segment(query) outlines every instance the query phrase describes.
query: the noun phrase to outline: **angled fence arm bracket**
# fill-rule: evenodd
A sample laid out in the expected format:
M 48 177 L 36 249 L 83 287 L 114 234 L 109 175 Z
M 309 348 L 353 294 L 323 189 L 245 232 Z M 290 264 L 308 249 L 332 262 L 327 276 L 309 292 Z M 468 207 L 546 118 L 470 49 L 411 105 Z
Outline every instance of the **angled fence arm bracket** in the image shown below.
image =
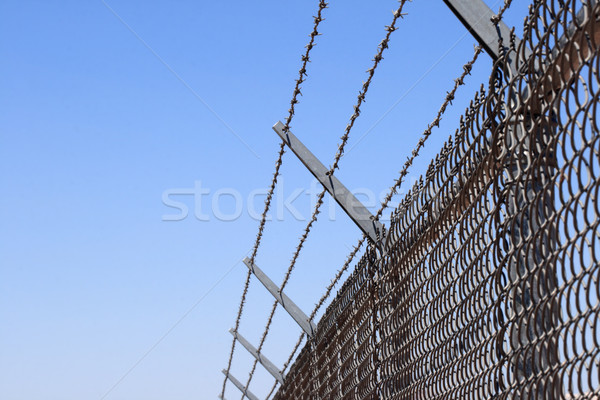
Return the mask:
M 250 258 L 245 258 L 243 261 L 250 270 L 259 280 L 265 287 L 275 298 L 279 303 L 299 325 L 310 338 L 316 331 L 316 326 L 300 308 L 290 299 L 284 293 L 280 291 L 276 284 L 259 268 L 254 264 L 252 264 Z
M 257 396 L 256 396 L 245 387 L 242 385 L 243 384 L 230 374 L 228 374 L 226 370 L 223 369 L 222 371 L 226 378 L 230 380 L 243 394 L 251 400 L 259 400 Z
M 281 384 L 283 384 L 284 380 L 283 376 L 278 368 L 268 359 L 263 355 L 253 346 L 240 334 L 236 332 L 232 329 L 228 330 L 240 344 L 241 343 L 255 359 L 262 364 L 267 371 Z
M 378 243 L 383 230 L 382 224 L 375 220 L 373 216 L 365 206 L 333 175 L 328 175 L 329 171 L 298 139 L 291 131 L 284 132 L 285 125 L 279 121 L 273 127 L 273 129 L 305 166 L 329 193 L 353 221 L 373 243 Z
M 499 39 L 502 38 L 505 45 L 510 44 L 511 30 L 501 19 L 496 26 L 491 20 L 495 15 L 489 7 L 481 0 L 443 0 L 446 4 L 489 55 L 496 61 L 500 56 L 498 46 Z M 508 67 L 513 75 L 517 72 L 518 68 L 513 59 L 508 59 Z M 517 37 L 516 42 L 517 47 L 520 41 Z M 530 50 L 526 49 L 527 55 L 531 54 Z

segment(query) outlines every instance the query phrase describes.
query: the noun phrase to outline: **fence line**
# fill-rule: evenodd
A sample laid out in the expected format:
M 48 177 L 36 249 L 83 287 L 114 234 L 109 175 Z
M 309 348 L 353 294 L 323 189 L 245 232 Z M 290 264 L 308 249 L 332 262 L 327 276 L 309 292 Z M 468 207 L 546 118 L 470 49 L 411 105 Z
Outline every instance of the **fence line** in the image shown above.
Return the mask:
M 494 65 L 487 90 L 482 86 L 461 118 L 458 131 L 444 145 L 425 173 L 392 213 L 388 232 L 382 232 L 381 243 L 371 243 L 324 313 L 312 337 L 301 334 L 281 373 L 285 373 L 301 345 L 305 343 L 273 399 L 375 399 L 456 398 L 598 399 L 600 392 L 600 229 L 598 199 L 600 191 L 600 130 L 597 123 L 600 88 L 600 6 L 596 0 L 536 0 L 529 8 L 520 42 L 513 35 L 498 43 L 499 56 Z M 413 162 L 445 112 L 483 49 L 479 45 L 434 118 L 422 135 L 374 217 L 378 221 L 403 182 Z M 328 174 L 334 174 L 372 79 L 406 1 L 402 0 L 379 48 Z M 326 3 L 322 0 L 295 88 L 284 130 L 288 132 L 308 59 Z M 347 270 L 367 238 L 363 235 L 308 317 L 311 322 Z M 324 199 L 323 189 L 278 291 L 285 288 Z M 285 149 L 282 141 L 270 191 L 251 258 L 253 265 Z M 274 303 L 258 347 L 261 352 L 278 304 Z M 250 270 L 244 288 L 235 327 L 237 332 L 250 279 Z M 491 22 L 497 26 L 512 0 L 506 0 Z M 258 363 L 255 358 L 245 389 L 249 387 Z M 228 375 L 235 350 L 234 338 L 227 369 Z M 266 399 L 277 390 L 277 380 Z
M 320 319 L 314 339 L 301 350 L 274 399 L 369 399 L 458 398 L 597 399 L 600 393 L 600 253 L 599 205 L 600 181 L 600 129 L 597 122 L 600 93 L 600 7 L 595 1 L 535 1 L 525 22 L 522 42 L 499 43 L 503 54 L 495 64 L 488 88 L 475 94 L 455 136 L 445 144 L 424 175 L 394 211 L 387 237 L 387 254 L 371 245 Z M 503 69 L 511 58 L 520 66 L 515 75 Z
M 418 156 L 420 148 L 424 145 L 434 126 L 439 126 L 441 119 L 447 108 L 454 99 L 456 92 L 460 86 L 464 85 L 465 77 L 470 74 L 471 70 L 482 50 L 481 46 L 475 46 L 475 51 L 472 59 L 464 64 L 462 68 L 462 73 L 458 78 L 454 80 L 454 86 L 446 95 L 444 101 L 432 123 L 427 128 L 418 142 L 420 146 L 413 152 L 411 157 L 400 173 L 400 177 L 393 185 L 377 213 L 375 218 L 379 219 L 383 211 L 388 205 L 393 195 L 399 188 L 402 182 L 402 178 L 406 175 L 415 158 Z M 315 306 L 309 318 L 312 321 L 329 296 L 351 264 L 360 249 L 366 240 L 366 236 L 363 235 L 351 252 L 343 265 L 338 271 Z M 304 337 L 303 331 L 296 345 L 291 352 L 290 360 L 298 349 Z M 279 384 L 276 380 L 267 398 L 268 399 Z M 284 366 L 281 372 L 285 372 L 289 364 L 289 360 Z

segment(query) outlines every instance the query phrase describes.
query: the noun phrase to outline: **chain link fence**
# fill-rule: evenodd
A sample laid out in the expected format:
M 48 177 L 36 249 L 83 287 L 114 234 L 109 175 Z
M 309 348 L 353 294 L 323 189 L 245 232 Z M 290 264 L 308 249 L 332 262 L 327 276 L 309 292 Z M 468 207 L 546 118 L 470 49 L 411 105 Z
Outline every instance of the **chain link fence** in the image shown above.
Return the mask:
M 301 350 L 274 399 L 599 399 L 600 387 L 600 229 L 600 137 L 598 124 L 600 88 L 600 7 L 595 0 L 535 0 L 526 19 L 522 41 L 515 38 L 499 44 L 503 55 L 496 63 L 487 88 L 477 93 L 461 120 L 459 130 L 446 143 L 425 174 L 394 211 L 383 249 L 370 245 L 319 321 L 317 332 Z

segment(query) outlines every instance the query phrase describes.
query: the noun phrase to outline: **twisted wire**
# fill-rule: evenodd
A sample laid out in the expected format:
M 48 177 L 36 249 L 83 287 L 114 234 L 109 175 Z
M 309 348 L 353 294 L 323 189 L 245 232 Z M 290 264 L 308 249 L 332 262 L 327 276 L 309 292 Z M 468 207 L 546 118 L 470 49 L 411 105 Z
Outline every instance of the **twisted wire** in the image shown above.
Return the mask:
M 585 2 L 576 14 L 575 1 L 540 1 L 519 45 L 514 42 L 494 65 L 487 94 L 483 87 L 464 113 L 454 140 L 449 139 L 430 165 L 429 169 L 396 209 L 388 228 L 398 239 L 382 267 L 374 265 L 377 252 L 369 250 L 321 320 L 313 343 L 304 346 L 276 399 L 291 399 L 310 398 L 537 398 L 596 398 L 600 390 L 597 379 L 600 362 L 598 339 L 599 292 L 598 219 L 598 141 L 600 131 L 596 120 L 600 77 L 600 5 Z M 527 45 L 541 68 L 503 75 L 503 64 L 531 60 L 524 50 Z M 578 26 L 567 32 L 551 27 L 558 21 L 565 26 L 570 15 Z M 513 97 L 518 106 L 510 113 Z
M 472 59 L 463 65 L 463 72 L 458 78 L 454 80 L 455 84 L 452 90 L 448 92 L 442 105 L 433 121 L 423 133 L 423 137 L 419 142 L 418 149 L 422 147 L 427 139 L 431 134 L 432 128 L 439 125 L 441 118 L 452 101 L 459 86 L 464 85 L 464 80 L 471 70 L 482 50 L 481 46 L 476 46 L 474 55 Z M 331 294 L 331 293 L 349 267 L 367 238 L 364 233 L 347 258 L 343 266 L 340 268 L 311 313 L 309 319 L 313 321 L 317 313 Z M 375 218 L 378 220 L 387 206 L 393 195 L 388 194 L 377 213 Z M 406 163 L 403 169 L 400 173 L 401 177 L 405 176 L 408 169 L 418 154 L 418 152 L 413 152 L 411 161 Z M 301 342 L 304 337 L 304 333 L 302 333 L 288 360 L 291 360 L 296 352 Z M 396 181 L 390 192 L 398 190 L 402 182 L 401 178 Z M 268 400 L 279 383 L 276 380 L 267 398 Z M 281 372 L 285 372 L 288 362 Z
M 463 72 L 459 78 L 455 79 L 455 83 L 453 89 L 449 92 L 447 92 L 446 98 L 433 121 L 428 126 L 422 134 L 415 148 L 399 173 L 399 178 L 396 179 L 382 203 L 380 208 L 376 214 L 375 219 L 379 219 L 393 197 L 401 186 L 410 168 L 431 134 L 434 127 L 438 127 L 447 108 L 455 98 L 455 94 L 459 86 L 464 85 L 464 80 L 468 74 L 470 75 L 471 70 L 482 50 L 482 46 L 475 46 L 475 52 L 473 58 L 463 66 Z
M 386 34 L 384 38 L 379 45 L 377 53 L 373 59 L 373 66 L 367 70 L 368 77 L 358 94 L 357 101 L 352 115 L 341 138 L 341 142 L 339 146 L 332 165 L 326 175 L 332 175 L 336 169 L 339 169 L 339 163 L 340 159 L 344 153 L 344 148 L 349 139 L 351 130 L 360 114 L 360 108 L 365 99 L 367 92 L 375 74 L 375 71 L 383 58 L 383 53 L 388 47 L 391 35 L 396 29 L 396 23 L 398 19 L 403 17 L 402 10 L 405 3 L 410 0 L 399 0 L 400 4 L 397 10 L 393 14 L 393 18 L 391 24 L 385 26 Z M 287 284 L 300 254 L 313 225 L 317 220 L 326 192 L 324 188 L 318 195 L 313 213 L 301 237 L 279 290 L 281 293 Z M 277 309 L 277 301 L 274 301 L 266 325 L 257 350 L 260 353 L 267 337 L 274 316 Z M 259 361 L 255 359 L 246 385 L 249 386 Z M 242 400 L 246 395 L 242 394 Z
M 447 93 L 444 101 L 432 123 L 430 123 L 422 135 L 411 155 L 400 172 L 399 177 L 389 191 L 376 214 L 375 219 L 379 220 L 383 212 L 388 206 L 391 199 L 400 187 L 409 168 L 431 134 L 432 130 L 434 126 L 438 127 L 442 117 L 449 105 L 451 105 L 459 86 L 464 85 L 464 81 L 467 75 L 470 75 L 471 70 L 482 50 L 482 46 L 475 46 L 475 51 L 472 59 L 463 65 L 463 72 L 455 81 L 453 89 Z M 320 308 L 330 296 L 332 291 L 351 264 L 359 250 L 366 240 L 366 236 L 364 233 L 347 258 L 343 266 L 336 274 L 313 310 L 310 316 L 311 322 Z M 498 13 L 492 19 L 492 23 L 497 24 L 501 19 L 503 14 L 510 6 L 512 0 L 506 0 L 503 6 Z M 304 335 L 303 332 L 296 346 L 290 356 L 290 360 L 294 356 Z M 279 383 L 276 380 L 267 398 L 268 400 Z
M 324 294 L 317 303 L 314 308 L 309 317 L 309 321 L 313 321 L 317 313 L 324 303 L 339 280 L 348 268 L 367 237 L 363 235 L 362 239 L 359 242 L 353 249 L 349 256 L 347 257 L 346 261 L 327 288 Z M 305 336 L 305 332 L 302 332 L 291 353 L 287 360 L 284 364 L 282 370 L 282 374 L 284 374 L 303 340 Z M 278 385 L 279 381 L 275 381 L 266 399 L 269 399 Z
M 312 321 L 316 315 L 316 314 L 330 295 L 332 290 L 338 282 L 349 267 L 352 261 L 362 246 L 366 239 L 364 234 L 347 258 L 344 264 L 340 269 L 327 287 L 325 292 L 315 306 L 310 316 L 310 320 Z
M 295 354 L 300 346 L 302 342 L 305 337 L 305 333 L 303 332 L 302 332 L 299 337 L 299 338 L 294 347 L 290 355 L 284 364 L 281 372 L 284 374 L 292 360 L 293 360 Z M 274 383 L 274 384 L 266 397 L 267 400 L 271 397 L 279 383 L 276 379 Z
M 463 66 L 463 74 L 456 80 L 453 89 L 447 93 L 445 101 L 440 108 L 436 117 L 423 133 L 422 137 L 406 162 L 397 179 L 384 200 L 375 217 L 378 220 L 401 185 L 410 167 L 431 133 L 434 126 L 438 127 L 446 108 L 450 105 L 459 86 L 464 85 L 464 78 L 470 74 L 472 68 L 482 50 L 481 46 L 476 46 L 473 58 Z M 397 19 L 404 16 L 401 12 L 405 2 L 411 0 L 401 0 L 399 9 L 394 12 L 394 18 L 392 23 L 386 27 L 387 33 L 379 46 L 378 53 L 373 60 L 374 66 L 368 70 L 369 76 L 358 96 L 358 103 L 353 107 L 355 111 L 351 117 L 343 136 L 331 168 L 328 172 L 330 176 L 339 166 L 339 161 L 343 154 L 345 145 L 355 121 L 360 114 L 360 107 L 365 100 L 365 96 L 379 62 L 383 59 L 382 53 L 388 46 L 391 33 L 397 29 L 395 26 Z M 287 283 L 294 267 L 299 254 L 319 213 L 326 190 L 322 190 L 318 197 L 313 214 L 302 235 L 280 289 L 281 292 Z M 364 234 L 348 257 L 342 268 L 338 272 L 315 307 L 310 316 L 311 321 L 329 296 L 331 292 L 351 263 L 366 239 Z M 316 24 L 306 54 L 303 58 L 303 66 L 300 71 L 300 76 L 296 83 L 290 109 L 290 113 L 285 124 L 284 131 L 288 131 L 291 120 L 294 114 L 294 108 L 297 101 L 296 96 L 301 93 L 299 87 L 304 79 L 309 52 L 313 45 L 314 38 L 317 34 L 317 28 L 321 13 L 323 1 L 320 2 L 319 17 L 315 17 Z M 253 262 L 259 245 L 270 201 L 277 179 L 285 144 L 282 141 L 273 180 L 266 204 L 252 256 Z M 258 349 L 259 353 L 266 339 L 277 305 L 275 301 Z M 495 16 L 491 18 L 493 24 L 498 24 L 504 13 L 511 5 L 512 0 L 505 0 L 504 5 Z M 303 340 L 306 334 L 302 333 L 281 372 L 286 370 Z M 250 384 L 257 364 L 255 359 L 246 387 Z M 251 273 L 249 272 L 240 308 L 240 315 Z M 266 398 L 270 398 L 278 384 L 276 381 Z M 229 363 L 230 367 L 235 343 L 234 339 Z M 239 315 L 236 324 L 236 331 L 239 324 Z
M 317 14 L 314 18 L 314 23 L 309 42 L 306 46 L 306 50 L 301 59 L 302 63 L 298 73 L 298 78 L 296 79 L 292 97 L 285 124 L 285 130 L 288 131 L 295 112 L 295 105 L 299 102 L 298 97 L 301 93 L 300 87 L 305 80 L 307 75 L 307 65 L 310 60 L 310 52 L 316 44 L 315 41 L 316 37 L 320 35 L 318 31 L 319 25 L 323 21 L 322 12 L 328 7 L 328 3 L 324 0 L 320 0 L 319 3 Z M 282 163 L 284 152 L 285 154 L 284 142 L 282 141 L 279 148 L 273 176 L 265 202 L 265 206 L 262 214 L 258 232 L 255 241 L 250 259 L 252 264 L 254 263 L 258 249 L 260 245 L 266 221 L 267 214 L 269 210 Z M 245 280 L 234 328 L 234 332 L 238 332 L 240 322 L 247 294 L 252 273 L 249 269 Z M 235 350 L 236 340 L 234 336 L 232 343 L 226 371 L 229 374 Z M 222 386 L 221 397 L 224 396 L 227 380 L 226 374 Z
M 492 17 L 490 19 L 493 24 L 496 25 L 502 20 L 502 17 L 506 10 L 511 6 L 512 0 L 505 0 L 503 5 L 500 9 L 497 14 Z
M 315 316 L 324 303 L 339 280 L 348 268 L 359 250 L 366 239 L 366 236 L 363 236 L 359 243 L 355 246 L 342 267 L 338 272 L 326 290 L 324 294 L 317 303 L 314 308 L 309 317 L 309 321 L 314 321 Z M 284 364 L 282 370 L 282 374 L 284 374 L 298 349 L 305 336 L 305 332 L 302 332 L 290 355 Z M 270 398 L 279 383 L 278 381 L 275 381 L 266 399 Z
M 397 30 L 396 25 L 398 19 L 403 17 L 402 10 L 406 2 L 411 0 L 399 0 L 400 5 L 397 10 L 393 12 L 393 18 L 390 25 L 385 26 L 386 34 L 384 38 L 378 46 L 378 51 L 373 59 L 374 63 L 372 67 L 367 70 L 368 76 L 357 96 L 357 103 L 354 107 L 354 111 L 346 127 L 332 165 L 326 175 L 332 175 L 336 169 L 339 169 L 339 161 L 344 152 L 344 148 L 349 138 L 350 133 L 354 124 L 360 113 L 360 107 L 364 103 L 366 94 L 379 64 L 383 58 L 383 53 L 388 47 L 389 41 L 392 33 Z M 318 196 L 313 213 L 301 237 L 279 290 L 283 291 L 288 282 L 299 255 L 310 232 L 313 225 L 317 218 L 326 193 L 324 188 Z M 258 346 L 257 351 L 260 353 L 265 342 L 275 313 L 277 308 L 277 301 L 274 301 L 267 322 L 266 326 Z M 253 377 L 258 361 L 255 359 L 245 387 L 248 387 Z M 242 394 L 243 400 L 246 394 Z

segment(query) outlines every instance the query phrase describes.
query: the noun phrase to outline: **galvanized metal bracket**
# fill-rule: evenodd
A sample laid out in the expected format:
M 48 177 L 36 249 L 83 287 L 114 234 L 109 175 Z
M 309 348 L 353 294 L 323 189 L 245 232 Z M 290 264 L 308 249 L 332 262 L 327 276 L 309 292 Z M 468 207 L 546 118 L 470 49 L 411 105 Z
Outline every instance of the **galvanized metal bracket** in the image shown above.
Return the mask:
M 263 355 L 253 346 L 240 334 L 232 329 L 228 330 L 240 344 L 241 343 L 256 360 L 261 363 L 266 370 L 282 385 L 284 381 L 284 378 L 280 370 L 268 359 Z
M 443 0 L 446 4 L 489 55 L 496 61 L 500 56 L 498 46 L 499 39 L 502 39 L 507 46 L 510 42 L 511 30 L 501 19 L 497 24 L 492 23 L 492 19 L 495 15 L 489 7 L 481 0 Z M 514 60 L 509 58 L 507 67 L 514 76 L 520 67 L 514 64 Z M 516 38 L 516 45 L 520 44 L 520 39 Z M 530 50 L 526 48 L 527 56 L 531 54 Z
M 243 394 L 251 400 L 259 400 L 257 396 L 256 396 L 245 387 L 244 387 L 240 381 L 239 381 L 225 370 L 224 368 L 222 371 L 226 378 L 230 380 Z
M 316 331 L 316 324 L 309 320 L 308 316 L 290 299 L 284 293 L 280 291 L 276 284 L 259 268 L 254 264 L 253 264 L 249 258 L 245 258 L 243 262 L 280 304 L 298 324 L 309 337 L 312 337 Z
M 381 223 L 377 221 L 365 206 L 332 174 L 329 174 L 329 170 L 315 157 L 291 131 L 284 132 L 285 125 L 280 121 L 273 126 L 273 129 L 312 174 L 323 186 L 353 221 L 372 242 L 376 244 L 380 242 L 380 237 L 383 233 L 383 227 Z

